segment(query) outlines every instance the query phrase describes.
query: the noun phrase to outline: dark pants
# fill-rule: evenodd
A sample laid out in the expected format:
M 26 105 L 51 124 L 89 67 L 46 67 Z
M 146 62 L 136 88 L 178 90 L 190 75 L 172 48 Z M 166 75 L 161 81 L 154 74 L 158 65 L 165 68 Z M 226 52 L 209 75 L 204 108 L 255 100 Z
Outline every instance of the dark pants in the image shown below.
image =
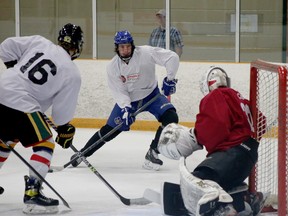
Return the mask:
M 161 95 L 142 112 L 146 111 L 151 113 L 162 125 L 158 127 L 155 136 L 150 145 L 150 148 L 152 148 L 158 153 L 157 147 L 161 133 L 163 129 L 167 124 L 172 123 L 178 123 L 178 116 L 175 108 L 168 100 L 164 95 Z M 100 142 L 97 145 L 86 153 L 85 154 L 86 157 L 90 156 L 96 151 L 102 147 L 105 143 L 113 139 L 126 129 L 123 127 L 113 133 L 108 137 L 104 140 L 105 139 L 101 139 L 108 133 L 113 130 L 116 126 L 122 122 L 122 116 L 121 109 L 116 103 L 110 115 L 106 125 L 105 125 L 91 137 L 84 147 L 81 149 L 81 153 L 91 146 L 96 142 Z M 134 112 L 149 101 L 156 95 L 160 93 L 158 87 L 156 87 L 153 92 L 142 100 L 136 101 L 131 103 L 133 112 Z
M 226 191 L 228 191 L 235 187 L 241 185 L 250 174 L 252 169 L 256 163 L 258 158 L 258 142 L 251 138 L 239 145 L 231 148 L 225 151 L 217 152 L 210 154 L 203 162 L 198 165 L 192 173 L 195 176 L 201 179 L 205 179 L 212 180 L 216 182 Z
M 169 109 L 174 109 L 175 111 L 175 108 L 168 100 L 164 95 L 162 95 L 159 97 L 144 110 L 142 111 L 144 112 L 146 111 L 151 113 L 159 121 L 162 115 Z M 120 111 L 122 110 L 116 103 L 107 121 L 107 125 L 108 125 L 114 128 L 115 127 L 122 122 L 122 117 L 123 113 Z M 158 87 L 156 87 L 150 95 L 141 100 L 132 102 L 131 104 L 132 108 L 132 112 L 134 112 L 151 100 L 153 97 L 160 93 Z M 123 127 L 118 130 L 122 131 L 126 129 L 125 127 L 124 129 L 124 125 L 123 123 Z
M 24 147 L 28 147 L 38 143 L 44 140 L 46 140 L 53 136 L 49 127 L 46 122 L 41 112 L 25 113 L 5 106 L 0 103 L 0 138 L 4 141 L 11 141 L 16 142 L 20 141 Z

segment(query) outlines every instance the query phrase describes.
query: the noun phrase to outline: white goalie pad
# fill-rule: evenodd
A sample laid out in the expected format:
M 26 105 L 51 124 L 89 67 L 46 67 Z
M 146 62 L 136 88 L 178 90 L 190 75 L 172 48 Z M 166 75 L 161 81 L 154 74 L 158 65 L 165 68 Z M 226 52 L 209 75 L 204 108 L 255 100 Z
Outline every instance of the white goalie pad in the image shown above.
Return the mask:
M 185 157 L 180 157 L 180 163 L 179 167 L 180 171 L 180 187 L 183 200 L 185 206 L 190 213 L 194 215 L 201 215 L 206 212 L 213 210 L 216 206 L 217 202 L 230 203 L 233 201 L 232 197 L 221 188 L 216 182 L 208 180 L 203 180 L 196 177 L 191 174 L 187 169 L 185 162 Z
M 178 124 L 173 123 L 169 123 L 163 130 L 160 137 L 158 147 L 159 152 L 166 157 L 171 159 L 178 160 L 179 160 L 181 156 L 186 157 L 190 156 L 194 151 L 204 148 L 202 146 L 198 144 L 193 128 L 189 128 Z

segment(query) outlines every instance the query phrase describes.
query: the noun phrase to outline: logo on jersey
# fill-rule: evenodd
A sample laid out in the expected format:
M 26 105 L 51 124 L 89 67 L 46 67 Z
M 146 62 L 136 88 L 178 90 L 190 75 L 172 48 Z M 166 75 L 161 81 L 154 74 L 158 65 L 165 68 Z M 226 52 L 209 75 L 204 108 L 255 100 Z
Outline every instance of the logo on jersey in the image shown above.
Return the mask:
M 139 80 L 140 75 L 137 73 L 133 74 L 131 74 L 126 77 L 122 75 L 121 75 L 120 79 L 121 79 L 124 84 L 126 81 L 132 83 L 133 82 L 137 82 L 135 81 Z
M 118 117 L 114 118 L 114 122 L 117 126 L 118 125 L 122 123 L 122 121 L 121 117 Z
M 120 78 L 123 83 L 127 82 L 126 81 L 126 79 L 122 74 Z
M 241 146 L 245 149 L 249 151 L 252 149 L 246 145 L 247 144 L 241 143 L 240 146 Z
M 164 104 L 159 108 L 162 109 L 167 106 L 172 104 L 169 102 Z

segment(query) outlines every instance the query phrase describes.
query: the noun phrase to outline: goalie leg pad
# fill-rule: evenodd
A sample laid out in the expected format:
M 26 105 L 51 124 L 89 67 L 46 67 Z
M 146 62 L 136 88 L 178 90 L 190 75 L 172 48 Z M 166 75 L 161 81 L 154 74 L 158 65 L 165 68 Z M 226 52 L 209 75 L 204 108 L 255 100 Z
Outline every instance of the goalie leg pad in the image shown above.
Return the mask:
M 161 193 L 154 191 L 150 189 L 146 189 L 144 197 L 152 202 L 157 203 L 161 205 L 162 212 L 166 215 L 176 216 L 185 215 L 190 215 L 184 204 L 179 184 L 172 183 L 168 182 L 163 182 L 162 187 Z M 247 184 L 243 183 L 243 185 L 234 188 L 227 192 L 233 197 L 233 208 L 235 203 L 237 202 L 237 198 L 235 195 L 243 196 L 243 193 L 247 192 L 248 188 Z M 239 212 L 239 216 L 250 215 L 251 211 L 252 211 L 250 205 L 247 203 L 243 202 L 244 208 L 239 211 L 235 208 Z M 202 206 L 202 212 L 216 210 L 217 208 L 213 209 L 210 205 Z M 217 202 L 217 207 L 224 203 Z M 204 196 L 203 200 L 206 198 Z
M 172 183 L 168 182 L 163 182 L 162 187 L 162 193 L 146 189 L 144 197 L 149 200 L 156 203 L 160 204 L 162 209 L 162 213 L 166 215 L 176 216 L 183 215 L 188 215 L 189 213 L 184 204 L 179 184 Z M 243 183 L 244 184 L 234 188 L 227 192 L 233 197 L 233 207 L 235 202 L 237 202 L 237 198 L 234 196 L 238 194 L 242 195 L 247 192 L 248 188 L 247 184 Z M 248 215 L 252 211 L 249 204 L 245 203 L 244 212 L 242 209 L 241 215 Z M 200 211 L 204 212 L 206 211 L 210 211 L 214 208 L 208 205 L 202 205 L 202 209 Z M 206 197 L 203 197 L 203 202 Z M 218 202 L 217 205 L 219 204 Z
M 185 206 L 189 212 L 195 215 L 200 215 L 204 213 L 209 209 L 209 211 L 215 208 L 218 201 L 219 195 L 219 190 L 209 185 L 202 180 L 190 174 L 185 165 L 185 159 L 182 157 L 180 160 L 180 187 L 183 200 Z
M 187 209 L 191 213 L 195 215 L 200 215 L 208 213 L 215 210 L 219 201 L 223 203 L 230 203 L 233 201 L 232 197 L 219 186 L 216 182 L 208 180 L 203 180 L 192 175 L 187 169 L 185 163 L 185 159 L 183 156 L 180 160 L 180 166 L 179 164 L 180 172 L 180 184 L 181 192 L 184 204 Z
M 211 180 L 203 180 L 203 182 L 204 182 L 215 188 L 219 190 L 219 202 L 224 203 L 232 203 L 233 200 L 231 196 L 224 190 L 222 188 L 219 184 Z

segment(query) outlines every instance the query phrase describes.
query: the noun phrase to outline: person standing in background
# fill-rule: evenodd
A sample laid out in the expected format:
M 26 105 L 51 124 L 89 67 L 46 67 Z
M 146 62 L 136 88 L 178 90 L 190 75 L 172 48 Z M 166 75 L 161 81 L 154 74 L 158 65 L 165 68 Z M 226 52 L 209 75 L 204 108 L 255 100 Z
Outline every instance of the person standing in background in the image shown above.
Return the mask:
M 164 9 L 160 9 L 156 14 L 156 18 L 159 25 L 157 28 L 153 29 L 149 39 L 149 45 L 152 46 L 157 47 L 166 48 L 166 13 Z M 183 52 L 183 45 L 184 47 L 182 36 L 179 30 L 175 27 L 171 27 L 170 30 L 170 50 L 171 50 L 177 53 L 179 57 L 180 58 Z

